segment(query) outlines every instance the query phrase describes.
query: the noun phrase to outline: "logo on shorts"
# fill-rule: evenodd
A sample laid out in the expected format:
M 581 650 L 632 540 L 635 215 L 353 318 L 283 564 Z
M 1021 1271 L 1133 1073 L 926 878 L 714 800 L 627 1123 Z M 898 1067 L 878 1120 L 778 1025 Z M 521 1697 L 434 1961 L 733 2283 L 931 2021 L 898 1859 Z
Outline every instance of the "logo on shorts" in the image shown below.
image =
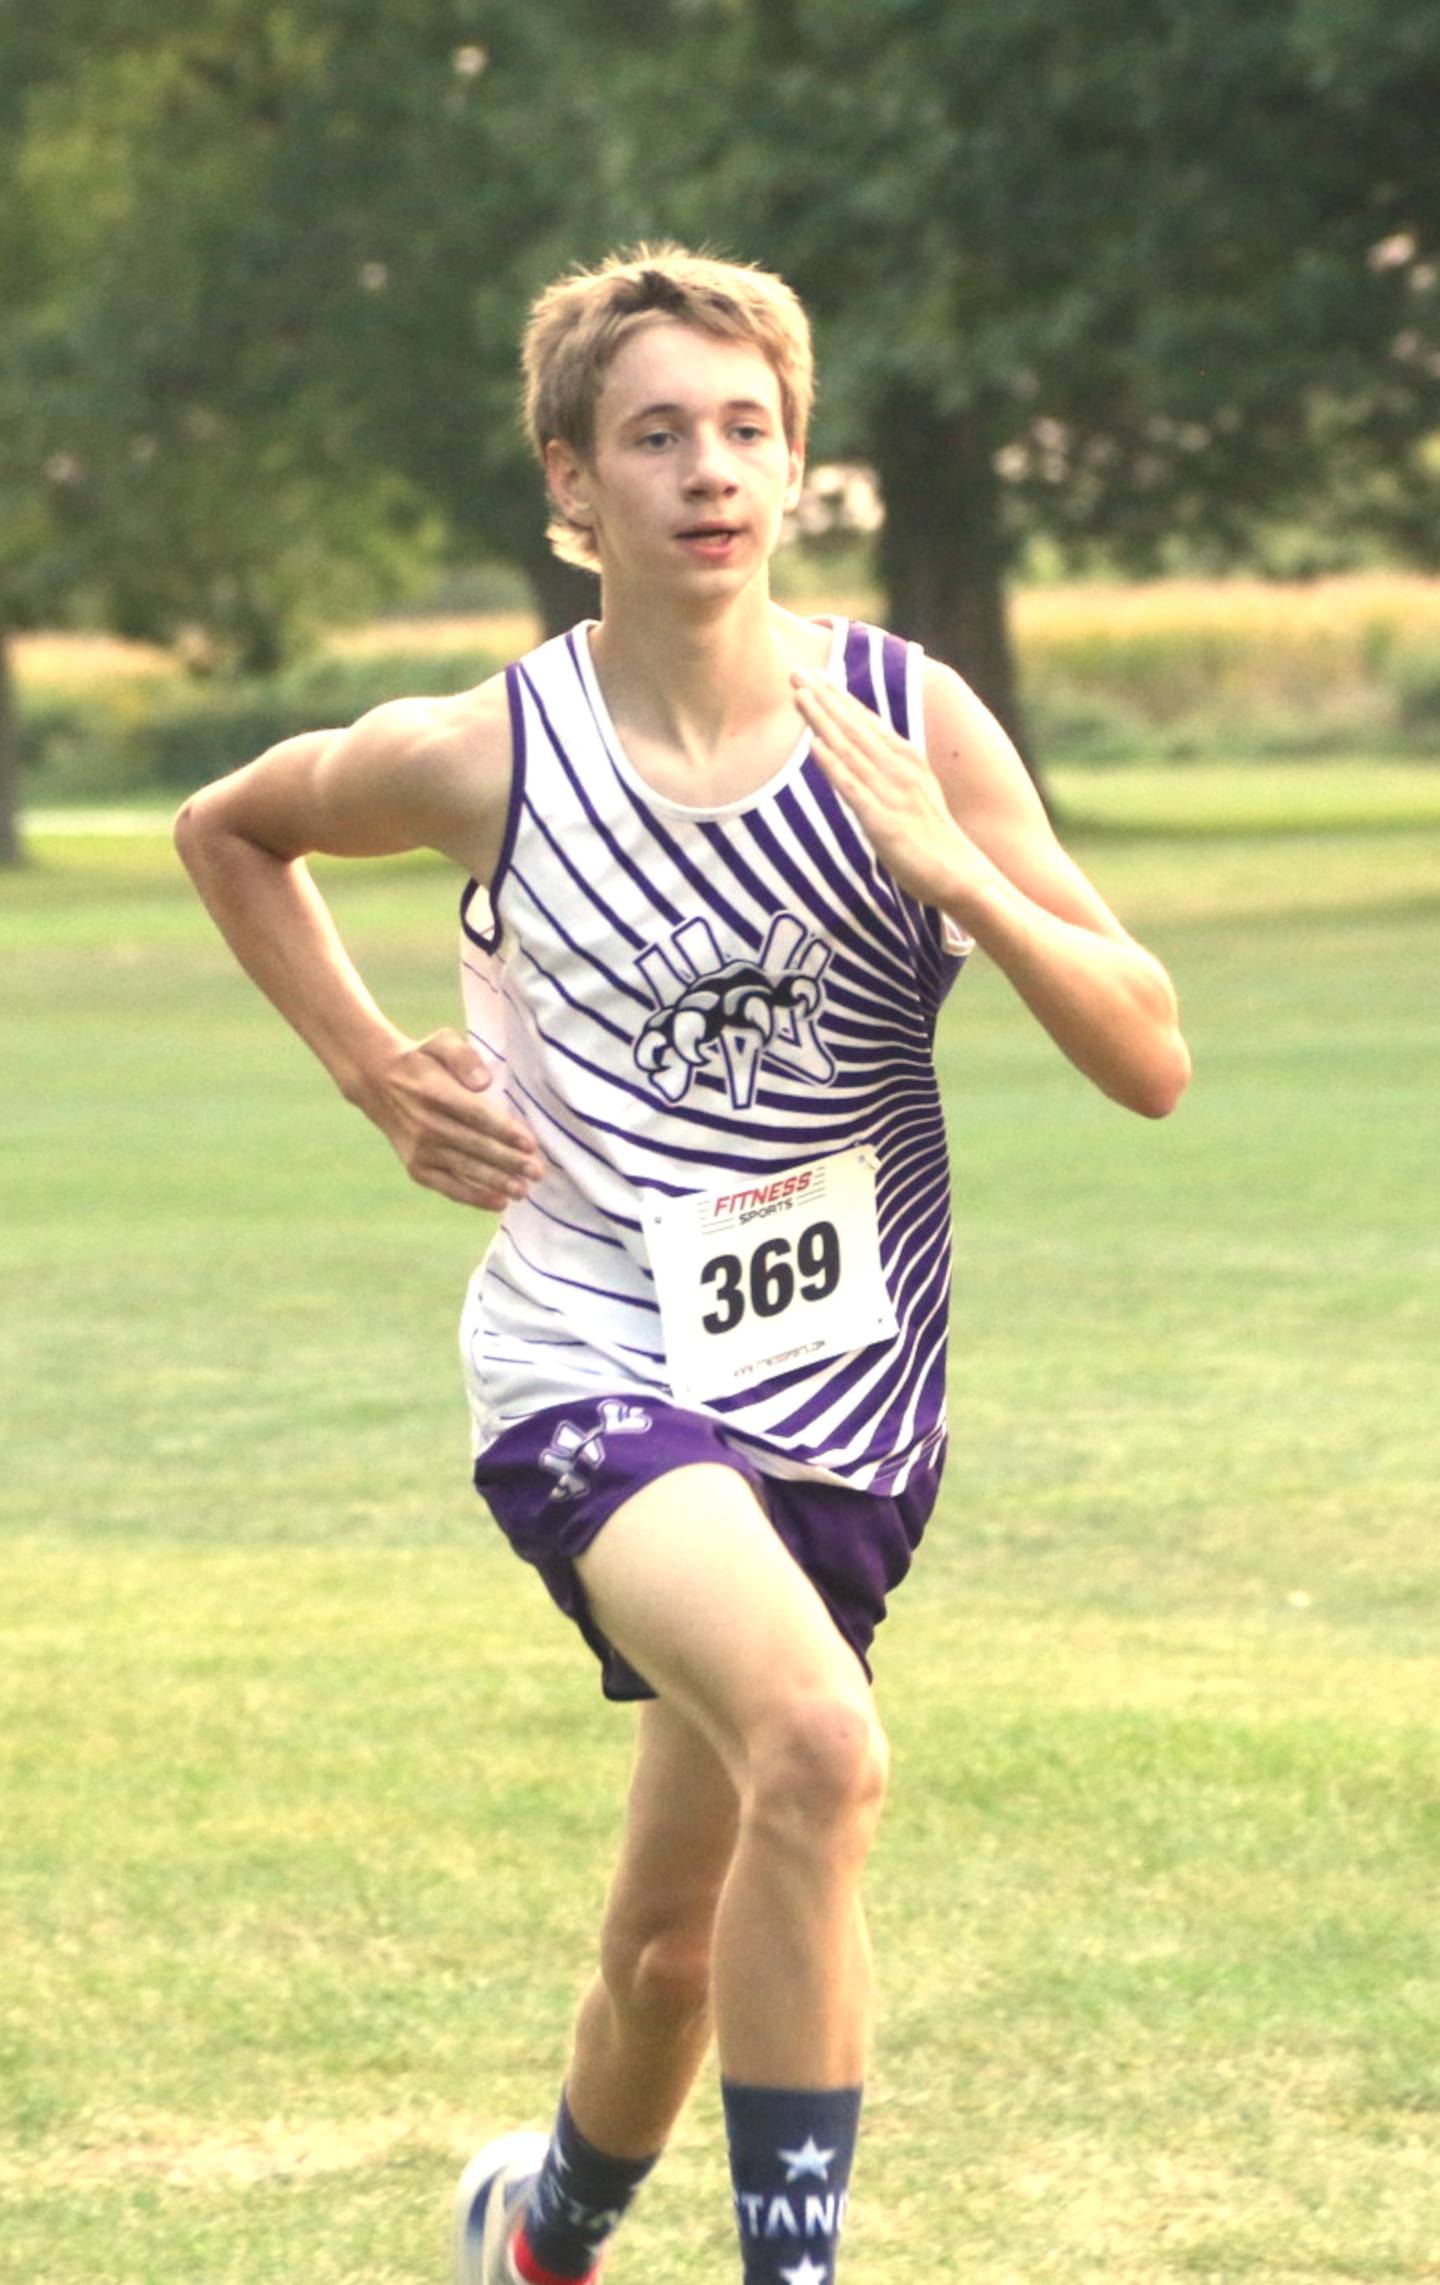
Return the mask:
M 599 1400 L 597 1425 L 588 1429 L 569 1420 L 563 1421 L 539 1456 L 539 1465 L 558 1479 L 549 1495 L 550 1502 L 577 1498 L 589 1489 L 594 1473 L 602 1466 L 606 1455 L 605 1437 L 611 1435 L 639 1435 L 648 1432 L 653 1425 L 651 1415 L 642 1408 L 612 1397 Z
M 776 914 L 757 957 L 724 960 L 709 921 L 703 918 L 690 919 L 674 931 L 667 944 L 647 947 L 636 963 L 657 1005 L 634 1040 L 634 1059 L 652 1087 L 670 1104 L 682 1101 L 700 1071 L 722 1078 L 735 1110 L 751 1106 L 763 1065 L 822 1084 L 834 1077 L 835 1065 L 816 1028 L 824 997 L 823 978 L 831 950 L 792 913 Z

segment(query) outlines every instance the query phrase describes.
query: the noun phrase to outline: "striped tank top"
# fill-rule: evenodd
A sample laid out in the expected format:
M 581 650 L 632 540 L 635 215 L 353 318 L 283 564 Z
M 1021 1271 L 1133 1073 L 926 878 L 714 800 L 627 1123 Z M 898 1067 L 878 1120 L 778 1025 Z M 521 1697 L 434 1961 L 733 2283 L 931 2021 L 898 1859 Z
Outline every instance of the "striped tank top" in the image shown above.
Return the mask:
M 502 854 L 489 893 L 472 881 L 462 900 L 462 987 L 468 1032 L 540 1144 L 547 1171 L 527 1199 L 508 1205 L 467 1293 L 461 1335 L 477 1450 L 540 1409 L 608 1393 L 676 1400 L 651 1251 L 655 1212 L 694 1193 L 781 1190 L 786 1171 L 865 1146 L 891 1330 L 847 1353 L 787 1363 L 751 1385 L 687 1404 L 712 1417 L 762 1472 L 898 1493 L 943 1440 L 950 1233 L 947 1145 L 931 1048 L 937 1012 L 969 946 L 953 925 L 900 890 L 801 738 L 765 785 L 724 806 L 686 807 L 650 789 L 622 752 L 581 625 L 508 669 L 514 776 Z M 920 648 L 863 624 L 835 620 L 828 672 L 901 734 L 923 743 Z

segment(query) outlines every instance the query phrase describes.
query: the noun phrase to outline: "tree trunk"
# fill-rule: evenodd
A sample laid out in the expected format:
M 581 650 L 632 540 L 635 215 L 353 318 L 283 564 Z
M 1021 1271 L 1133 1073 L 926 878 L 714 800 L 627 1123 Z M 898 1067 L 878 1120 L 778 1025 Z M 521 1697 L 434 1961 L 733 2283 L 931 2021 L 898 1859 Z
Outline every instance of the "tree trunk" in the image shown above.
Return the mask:
M 9 630 L 0 619 L 0 866 L 16 866 L 23 860 L 18 823 L 20 795 L 20 728 L 13 681 Z
M 567 564 L 555 556 L 547 543 L 528 553 L 522 567 L 528 578 L 546 638 L 565 632 L 580 620 L 595 616 L 598 609 L 599 591 L 596 574 Z
M 994 469 L 994 443 L 982 410 L 941 413 L 922 388 L 896 381 L 877 406 L 872 426 L 873 460 L 886 510 L 877 553 L 889 623 L 960 673 L 1007 729 L 1038 786 L 1040 777 L 1027 735 L 1010 632 L 1006 583 L 1009 549 L 1002 523 L 999 480 Z

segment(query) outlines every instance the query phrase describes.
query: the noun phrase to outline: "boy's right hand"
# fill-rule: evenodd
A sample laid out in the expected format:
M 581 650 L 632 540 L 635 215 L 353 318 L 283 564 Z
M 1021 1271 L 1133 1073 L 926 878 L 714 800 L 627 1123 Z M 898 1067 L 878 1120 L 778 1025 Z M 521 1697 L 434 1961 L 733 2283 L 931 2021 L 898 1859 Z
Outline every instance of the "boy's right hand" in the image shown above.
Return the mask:
M 442 1029 L 417 1042 L 400 1039 L 392 1056 L 369 1068 L 351 1091 L 351 1098 L 387 1137 L 412 1180 L 462 1204 L 497 1211 L 513 1199 L 523 1198 L 545 1170 L 535 1138 L 498 1098 L 488 1094 L 493 1082 L 492 1070 L 467 1038 L 452 1029 Z

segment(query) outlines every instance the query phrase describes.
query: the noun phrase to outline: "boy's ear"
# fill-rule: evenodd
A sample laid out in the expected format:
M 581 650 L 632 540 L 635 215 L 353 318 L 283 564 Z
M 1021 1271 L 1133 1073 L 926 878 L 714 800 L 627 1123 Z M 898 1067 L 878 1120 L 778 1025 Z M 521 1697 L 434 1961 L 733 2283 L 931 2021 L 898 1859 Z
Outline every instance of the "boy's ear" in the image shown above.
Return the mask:
M 805 458 L 803 450 L 792 447 L 789 454 L 789 471 L 785 499 L 786 513 L 793 513 L 798 505 L 803 488 L 805 469 Z
M 594 519 L 588 489 L 588 472 L 584 463 L 572 448 L 557 439 L 551 439 L 545 447 L 545 472 L 547 488 L 554 503 L 572 524 L 588 527 Z

